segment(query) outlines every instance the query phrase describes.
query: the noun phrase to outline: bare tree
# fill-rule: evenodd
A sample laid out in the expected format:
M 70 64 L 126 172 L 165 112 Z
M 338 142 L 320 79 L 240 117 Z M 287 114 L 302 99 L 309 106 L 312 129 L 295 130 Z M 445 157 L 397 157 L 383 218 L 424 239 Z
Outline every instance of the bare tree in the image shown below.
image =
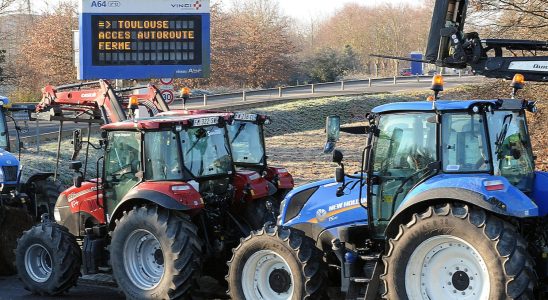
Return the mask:
M 472 0 L 472 17 L 474 28 L 482 29 L 485 33 L 500 37 L 517 38 L 530 38 L 543 39 L 548 38 L 548 0 Z

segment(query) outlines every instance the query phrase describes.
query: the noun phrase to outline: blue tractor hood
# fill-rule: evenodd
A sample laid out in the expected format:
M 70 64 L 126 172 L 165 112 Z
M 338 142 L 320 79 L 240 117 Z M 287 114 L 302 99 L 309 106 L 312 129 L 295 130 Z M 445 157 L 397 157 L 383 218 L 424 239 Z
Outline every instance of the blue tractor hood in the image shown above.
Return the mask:
M 19 167 L 20 163 L 16 156 L 9 152 L 1 148 L 0 149 L 0 166 L 3 176 L 0 176 L 0 184 L 14 185 L 18 183 Z
M 281 207 L 281 213 L 279 219 L 279 225 L 288 226 L 292 227 L 303 223 L 312 224 L 322 230 L 326 230 L 350 224 L 367 224 L 367 210 L 359 203 L 359 193 L 360 185 L 358 179 L 346 177 L 346 187 L 342 196 L 337 196 L 337 190 L 343 184 L 335 182 L 335 179 L 329 179 L 311 183 L 294 189 L 285 198 Z M 366 188 L 363 186 L 362 195 L 362 204 L 366 206 Z

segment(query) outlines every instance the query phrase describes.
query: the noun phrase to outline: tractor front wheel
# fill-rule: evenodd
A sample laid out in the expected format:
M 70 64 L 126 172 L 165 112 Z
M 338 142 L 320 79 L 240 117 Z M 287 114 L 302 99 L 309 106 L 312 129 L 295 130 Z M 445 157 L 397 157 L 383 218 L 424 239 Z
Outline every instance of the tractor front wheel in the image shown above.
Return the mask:
M 234 255 L 229 262 L 229 272 L 227 278 L 229 286 L 229 294 L 232 299 L 262 300 L 319 299 L 324 296 L 326 277 L 326 272 L 322 253 L 315 245 L 314 241 L 300 232 L 289 228 L 265 226 L 265 228 L 255 232 L 245 239 L 241 243 L 234 251 Z
M 67 228 L 52 222 L 46 222 L 35 226 L 24 233 L 22 237 L 18 240 L 16 252 L 16 263 L 18 274 L 26 289 L 34 293 L 41 295 L 55 296 L 63 293 L 75 285 L 80 274 L 81 258 L 81 251 L 74 236 L 68 232 Z
M 398 235 L 389 241 L 390 249 L 384 258 L 385 272 L 382 277 L 385 285 L 385 299 L 532 299 L 536 279 L 531 258 L 526 249 L 526 243 L 513 226 L 497 217 L 490 215 L 483 210 L 463 205 L 445 205 L 431 207 L 421 214 L 415 214 L 409 223 L 401 226 Z
M 112 235 L 111 250 L 111 262 L 115 279 L 128 299 L 176 299 L 188 296 L 194 286 L 200 271 L 201 244 L 197 234 L 197 228 L 190 222 L 189 218 L 180 213 L 159 208 L 154 206 L 136 207 L 122 216 L 117 222 L 116 227 Z

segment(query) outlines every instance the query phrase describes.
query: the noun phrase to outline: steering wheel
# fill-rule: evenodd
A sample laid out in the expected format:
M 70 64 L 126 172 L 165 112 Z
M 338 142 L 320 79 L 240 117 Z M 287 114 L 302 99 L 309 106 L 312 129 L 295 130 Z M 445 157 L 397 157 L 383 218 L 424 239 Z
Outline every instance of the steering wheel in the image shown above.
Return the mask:
M 132 164 L 129 164 L 125 165 L 120 169 L 117 171 L 112 173 L 112 176 L 120 179 L 123 177 L 128 175 L 129 174 L 134 174 Z

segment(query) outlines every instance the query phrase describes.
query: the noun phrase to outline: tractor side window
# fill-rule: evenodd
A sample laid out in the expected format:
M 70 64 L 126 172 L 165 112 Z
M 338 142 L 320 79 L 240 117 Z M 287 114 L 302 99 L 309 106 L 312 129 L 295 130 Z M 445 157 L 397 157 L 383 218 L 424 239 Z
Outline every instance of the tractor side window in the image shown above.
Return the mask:
M 119 132 L 109 132 L 109 143 L 106 150 L 105 165 L 105 170 L 106 180 L 111 188 L 107 189 L 107 199 L 115 201 L 119 200 L 134 186 L 139 182 L 138 173 L 142 170 L 141 163 L 141 158 L 140 133 L 119 131 Z
M 503 176 L 507 178 L 509 182 L 524 192 L 530 191 L 534 183 L 534 164 L 532 151 L 532 147 L 530 143 L 525 116 L 522 112 L 496 111 L 494 113 L 487 116 L 489 126 L 495 175 Z
M 444 171 L 449 172 L 486 172 L 490 171 L 489 156 L 487 141 L 485 133 L 484 120 L 482 115 L 476 114 L 461 113 L 457 114 L 444 114 L 442 119 L 443 131 L 442 145 L 443 165 Z
M 374 150 L 373 169 L 381 175 L 396 176 L 407 176 L 426 167 L 430 163 L 436 161 L 436 127 L 434 123 L 430 123 L 426 120 L 434 114 L 412 113 L 403 115 L 397 114 L 382 116 L 379 125 L 380 133 Z
M 109 137 L 109 144 L 107 149 L 106 172 L 110 175 L 123 175 L 129 173 L 135 174 L 141 169 L 140 162 L 140 144 L 139 133 L 131 132 L 112 132 Z
M 234 121 L 233 125 L 228 126 L 229 138 L 231 143 L 233 158 L 234 162 L 238 163 L 261 164 L 263 163 L 264 153 L 264 148 L 262 142 L 261 129 L 259 125 L 254 123 L 241 121 Z
M 146 159 L 145 164 L 145 178 L 148 180 L 152 180 L 156 181 L 161 180 L 181 180 L 183 176 L 181 165 L 179 146 L 176 134 L 171 131 L 160 131 L 158 132 L 149 132 L 145 134 L 145 155 Z

